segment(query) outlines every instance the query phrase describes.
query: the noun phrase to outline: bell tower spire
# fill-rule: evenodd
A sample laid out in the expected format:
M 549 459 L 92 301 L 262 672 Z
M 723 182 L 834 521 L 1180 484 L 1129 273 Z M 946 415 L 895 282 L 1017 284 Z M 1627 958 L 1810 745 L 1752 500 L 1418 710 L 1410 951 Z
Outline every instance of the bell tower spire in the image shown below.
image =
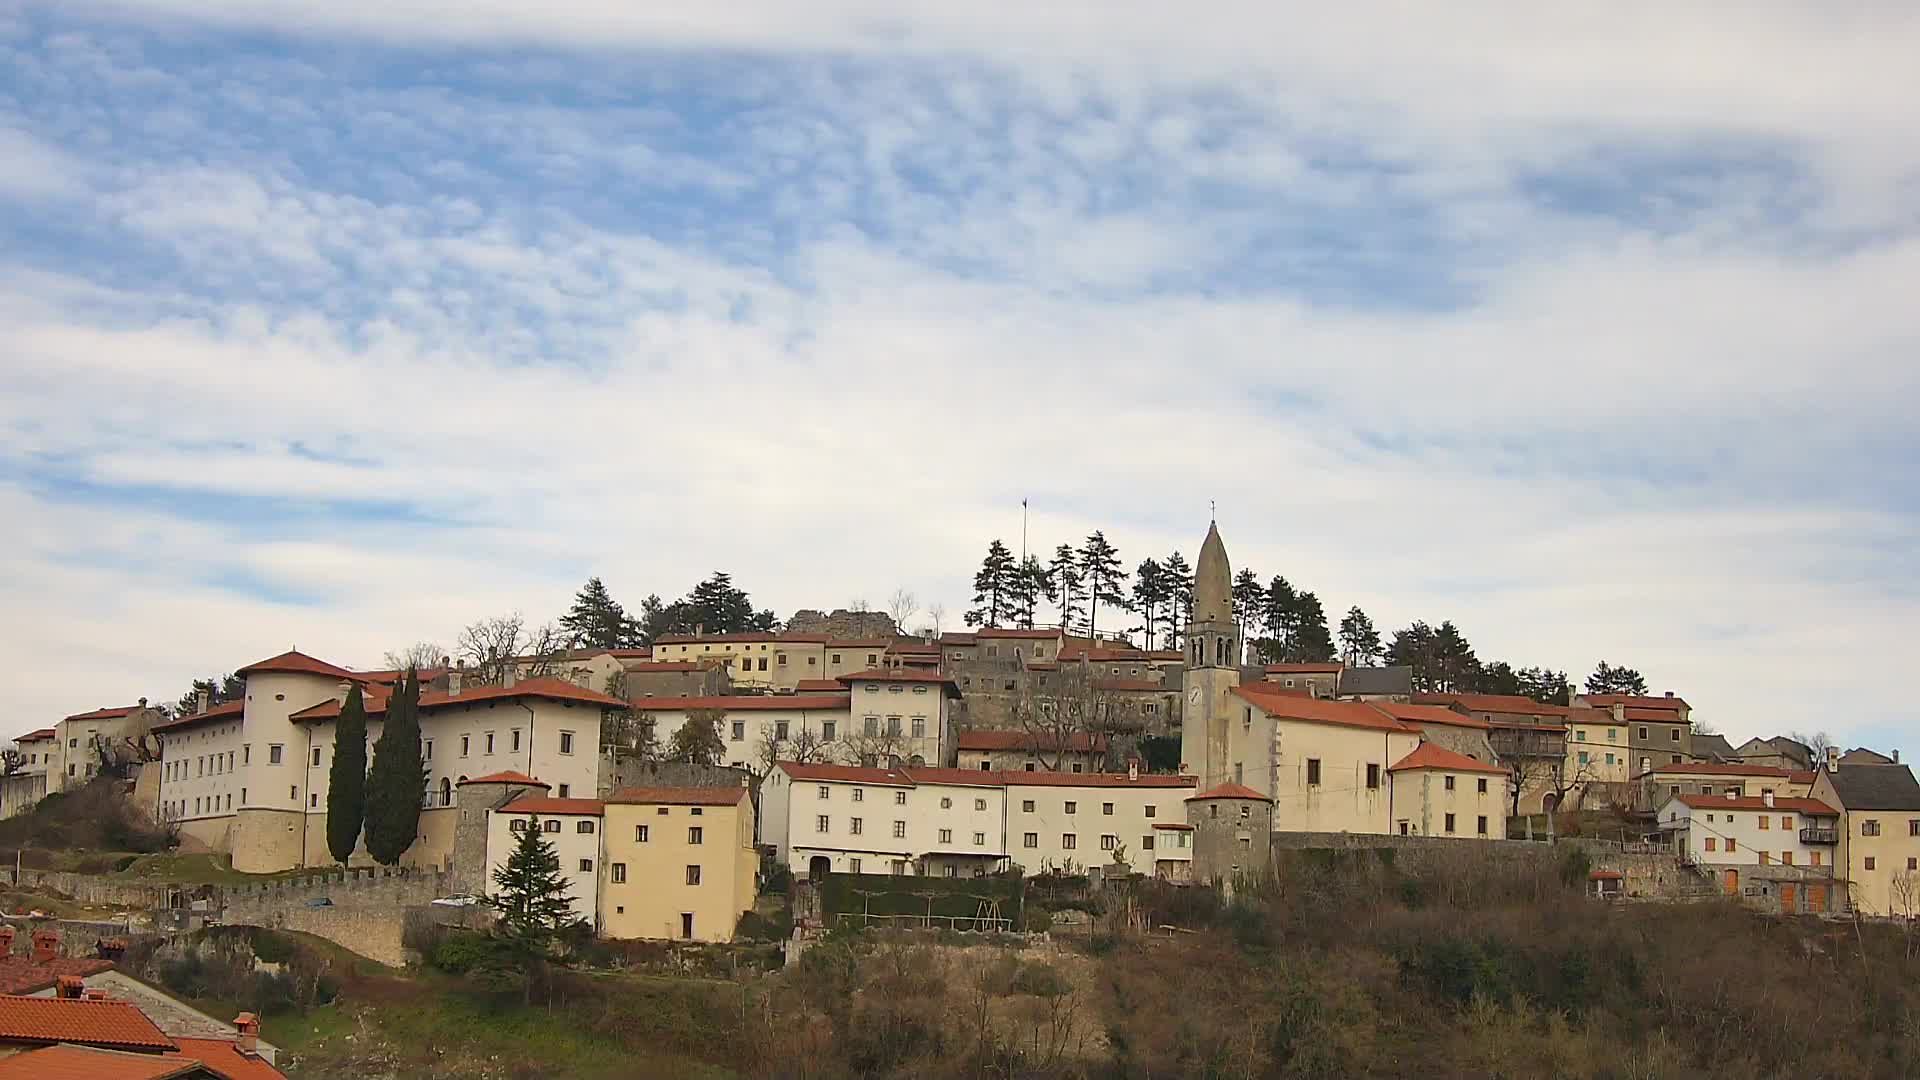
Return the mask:
M 1215 522 L 1211 521 L 1195 567 L 1193 608 L 1186 629 L 1186 669 L 1183 679 L 1182 755 L 1186 770 L 1199 777 L 1202 790 L 1237 778 L 1230 757 L 1231 744 L 1229 695 L 1240 680 L 1241 647 L 1231 599 L 1231 565 Z

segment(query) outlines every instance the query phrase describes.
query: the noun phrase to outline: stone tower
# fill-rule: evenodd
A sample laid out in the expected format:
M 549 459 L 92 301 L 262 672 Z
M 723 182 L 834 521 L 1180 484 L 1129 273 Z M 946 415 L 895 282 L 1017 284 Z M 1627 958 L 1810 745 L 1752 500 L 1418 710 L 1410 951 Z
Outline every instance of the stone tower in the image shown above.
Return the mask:
M 1201 791 L 1234 780 L 1229 766 L 1231 709 L 1230 692 L 1240 682 L 1240 640 L 1231 605 L 1231 567 L 1216 525 L 1210 524 L 1195 570 L 1193 610 L 1186 628 L 1187 655 L 1183 684 L 1184 701 L 1181 751 L 1184 771 L 1198 777 Z

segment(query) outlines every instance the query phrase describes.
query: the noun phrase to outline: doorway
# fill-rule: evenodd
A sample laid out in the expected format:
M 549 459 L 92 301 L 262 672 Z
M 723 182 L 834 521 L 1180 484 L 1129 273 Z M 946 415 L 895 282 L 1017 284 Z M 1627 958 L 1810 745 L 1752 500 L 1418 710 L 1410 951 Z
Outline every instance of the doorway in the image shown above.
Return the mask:
M 1782 883 L 1779 892 L 1781 912 L 1785 914 L 1798 914 L 1797 902 L 1798 897 L 1796 884 L 1792 883 Z
M 1810 884 L 1807 892 L 1808 908 L 1812 913 L 1824 913 L 1827 908 L 1827 886 L 1823 884 Z
M 694 917 L 693 913 L 681 913 L 681 937 L 686 940 L 691 940 L 694 935 Z
M 829 857 L 823 856 L 814 856 L 809 860 L 808 880 L 816 882 L 824 880 L 831 872 L 831 863 Z
M 1724 893 L 1729 896 L 1737 896 L 1739 892 L 1739 874 L 1737 870 L 1728 869 L 1724 871 Z

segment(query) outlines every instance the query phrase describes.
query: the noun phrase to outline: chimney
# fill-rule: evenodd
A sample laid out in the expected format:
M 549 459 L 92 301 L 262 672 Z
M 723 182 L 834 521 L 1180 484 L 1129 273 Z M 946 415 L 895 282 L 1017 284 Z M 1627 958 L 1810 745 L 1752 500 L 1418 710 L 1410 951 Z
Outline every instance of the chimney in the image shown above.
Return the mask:
M 1763 792 L 1763 803 L 1766 807 L 1771 808 L 1775 806 L 1775 798 L 1774 794 L 1770 789 Z
M 211 699 L 212 693 L 210 688 L 203 688 L 197 692 L 197 705 L 199 713 L 204 714 L 210 710 L 212 704 Z
M 56 980 L 56 997 L 65 1000 L 81 1000 L 85 988 L 81 977 L 73 975 L 59 975 Z
M 1894 764 L 1900 764 L 1900 751 L 1894 748 L 1891 752 L 1891 759 Z
M 1837 769 L 1839 766 L 1840 753 L 1837 746 L 1830 746 L 1826 748 L 1826 765 L 1830 771 Z
M 11 955 L 16 934 L 15 928 L 9 925 L 0 926 L 0 956 Z
M 518 678 L 517 667 L 517 662 L 510 657 L 504 662 L 502 670 L 502 688 L 511 688 L 515 686 Z
M 147 708 L 148 700 L 145 696 L 138 699 L 138 707 L 143 710 Z
M 235 1042 L 235 1048 L 242 1056 L 258 1056 L 257 1044 L 260 1025 L 257 1016 L 250 1012 L 242 1012 L 233 1021 L 238 1033 Z
M 462 692 L 465 675 L 465 664 L 463 659 L 457 667 L 451 668 L 448 673 L 448 696 L 457 696 Z
M 49 964 L 58 958 L 60 937 L 57 931 L 49 929 L 36 930 L 32 936 L 32 959 L 34 964 L 39 965 Z
M 1127 773 L 1129 781 L 1137 781 L 1139 778 L 1139 772 L 1140 762 L 1138 757 L 1134 756 L 1129 756 L 1127 760 Z
M 1675 692 L 1668 690 L 1664 692 L 1664 697 L 1667 699 L 1671 699 L 1675 697 Z
M 106 1001 L 111 1000 L 110 996 L 104 988 L 83 988 L 80 994 L 81 999 L 89 1001 Z

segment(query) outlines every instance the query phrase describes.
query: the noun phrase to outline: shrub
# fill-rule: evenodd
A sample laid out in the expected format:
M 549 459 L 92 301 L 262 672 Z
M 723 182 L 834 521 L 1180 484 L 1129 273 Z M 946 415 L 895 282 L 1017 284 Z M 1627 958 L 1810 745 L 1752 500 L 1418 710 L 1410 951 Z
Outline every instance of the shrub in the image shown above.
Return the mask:
M 1051 931 L 1053 920 L 1053 914 L 1043 907 L 1035 905 L 1028 908 L 1024 918 L 1024 930 L 1033 933 L 1042 933 Z
M 1013 992 L 1040 997 L 1056 997 L 1069 992 L 1071 988 L 1059 971 L 1051 965 L 1042 961 L 1032 961 L 1019 964 L 1009 985 Z
M 1562 883 L 1571 888 L 1586 888 L 1592 868 L 1591 860 L 1586 851 L 1576 845 L 1569 845 L 1560 862 L 1559 875 Z
M 295 946 L 292 940 L 281 934 L 271 930 L 262 928 L 253 930 L 250 943 L 256 958 L 263 962 L 282 964 L 290 962 L 296 954 Z

